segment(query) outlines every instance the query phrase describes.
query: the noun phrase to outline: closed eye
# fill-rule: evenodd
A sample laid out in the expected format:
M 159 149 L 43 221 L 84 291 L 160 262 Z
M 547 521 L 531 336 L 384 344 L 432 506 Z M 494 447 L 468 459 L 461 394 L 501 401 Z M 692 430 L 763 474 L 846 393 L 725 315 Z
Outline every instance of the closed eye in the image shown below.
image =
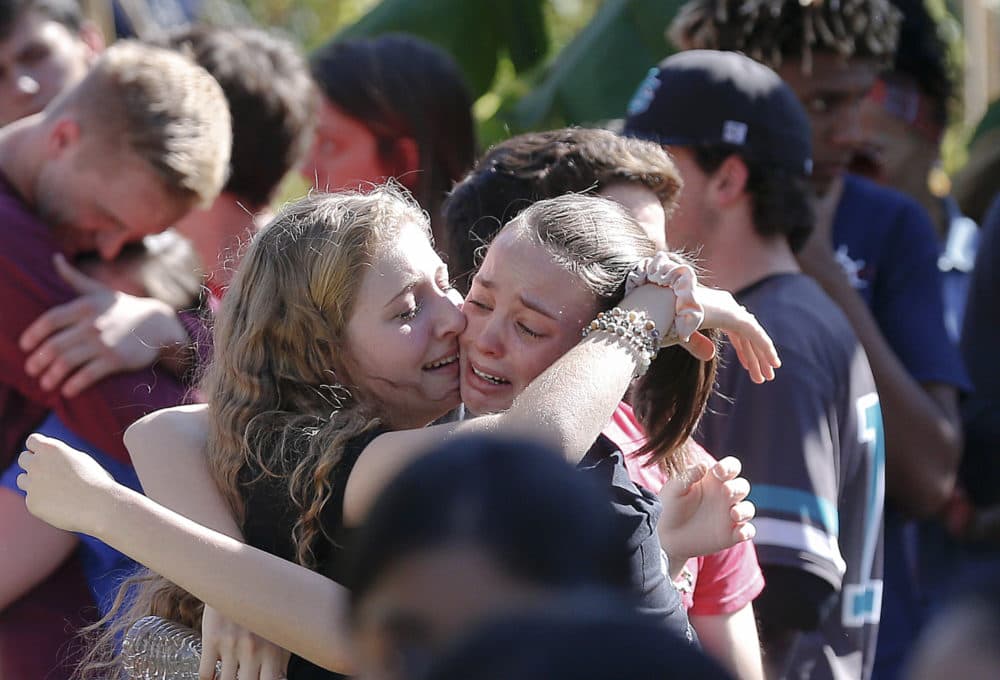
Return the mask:
M 418 315 L 422 308 L 422 305 L 416 303 L 414 306 L 396 316 L 403 321 L 409 321 L 414 319 Z
M 481 301 L 469 298 L 467 298 L 465 302 L 472 305 L 477 308 L 487 311 L 492 311 L 492 307 Z
M 523 333 L 533 338 L 537 338 L 542 337 L 542 334 L 535 331 L 530 328 L 522 323 L 518 322 L 517 325 L 519 330 Z

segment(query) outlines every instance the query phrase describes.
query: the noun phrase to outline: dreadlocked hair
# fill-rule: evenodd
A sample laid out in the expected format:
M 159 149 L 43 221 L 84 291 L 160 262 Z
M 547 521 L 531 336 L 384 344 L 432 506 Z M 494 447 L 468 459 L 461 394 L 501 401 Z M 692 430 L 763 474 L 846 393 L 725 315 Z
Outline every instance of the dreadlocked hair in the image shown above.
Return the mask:
M 890 64 L 895 53 L 902 14 L 887 0 L 693 0 L 682 7 L 667 31 L 668 38 L 680 49 L 710 49 L 742 52 L 754 59 L 776 69 L 787 59 L 801 59 L 803 73 L 811 73 L 813 51 L 830 52 L 846 57 L 872 58 L 886 65 Z
M 396 239 L 403 224 L 416 224 L 430 237 L 429 219 L 409 196 L 390 184 L 365 193 L 315 194 L 288 205 L 250 242 L 215 321 L 215 354 L 202 382 L 202 391 L 211 405 L 205 457 L 214 480 L 241 527 L 245 529 L 247 499 L 257 484 L 268 484 L 269 497 L 280 498 L 287 506 L 272 510 L 294 517 L 286 535 L 273 537 L 278 544 L 291 542 L 296 563 L 315 570 L 333 540 L 320 520 L 346 444 L 384 421 L 378 407 L 354 386 L 340 384 L 347 328 L 364 274 L 378 254 Z M 123 585 L 109 615 L 84 631 L 88 650 L 78 672 L 81 678 L 120 677 L 115 641 L 138 619 L 152 613 L 200 631 L 203 603 L 160 575 L 144 570 Z

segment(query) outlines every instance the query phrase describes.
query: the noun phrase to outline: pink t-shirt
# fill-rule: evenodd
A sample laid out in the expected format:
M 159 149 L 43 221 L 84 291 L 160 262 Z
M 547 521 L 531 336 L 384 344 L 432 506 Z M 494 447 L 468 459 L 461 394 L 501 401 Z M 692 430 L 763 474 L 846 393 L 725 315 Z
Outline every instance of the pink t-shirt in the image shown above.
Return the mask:
M 675 583 L 690 614 L 705 616 L 728 614 L 741 609 L 759 595 L 763 588 L 764 582 L 753 543 L 746 540 L 723 551 L 688 560 Z M 647 457 L 636 454 L 646 441 L 645 434 L 635 417 L 631 406 L 621 402 L 603 434 L 617 444 L 625 455 L 626 466 L 633 481 L 658 494 L 667 479 L 665 471 L 658 466 L 643 466 Z M 688 450 L 692 456 L 710 465 L 716 462 L 710 454 L 693 441 L 688 441 Z

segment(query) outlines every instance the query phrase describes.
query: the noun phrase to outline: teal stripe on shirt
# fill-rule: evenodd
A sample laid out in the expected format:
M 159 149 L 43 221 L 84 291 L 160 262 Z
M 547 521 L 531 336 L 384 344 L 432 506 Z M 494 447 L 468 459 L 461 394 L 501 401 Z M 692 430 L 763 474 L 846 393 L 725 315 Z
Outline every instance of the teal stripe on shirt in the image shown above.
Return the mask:
M 811 523 L 824 528 L 827 533 L 835 537 L 839 535 L 839 517 L 837 509 L 827 500 L 798 489 L 769 485 L 753 485 L 750 496 L 760 513 L 764 511 L 778 512 L 808 519 Z

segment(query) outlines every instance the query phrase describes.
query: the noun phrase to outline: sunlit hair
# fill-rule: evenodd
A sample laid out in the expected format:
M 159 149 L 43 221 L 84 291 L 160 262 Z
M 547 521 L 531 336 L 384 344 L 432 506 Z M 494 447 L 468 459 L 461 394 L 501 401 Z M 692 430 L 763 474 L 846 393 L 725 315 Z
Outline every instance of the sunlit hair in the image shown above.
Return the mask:
M 640 259 L 654 255 L 657 248 L 636 221 L 618 203 L 598 197 L 570 194 L 536 202 L 522 212 L 504 228 L 524 234 L 547 250 L 557 265 L 577 277 L 596 298 L 600 310 L 611 309 L 623 299 L 626 275 Z M 681 467 L 685 444 L 698 424 L 714 385 L 717 360 L 702 362 L 677 345 L 660 351 L 647 372 L 633 387 L 632 400 L 636 415 L 647 433 L 648 441 L 641 453 L 653 453 L 649 464 L 660 464 L 674 474 Z
M 219 486 L 239 518 L 244 514 L 240 486 L 248 481 L 245 475 L 277 475 L 288 480 L 291 500 L 302 511 L 294 531 L 298 563 L 313 567 L 313 545 L 323 537 L 318 516 L 329 495 L 331 470 L 337 465 L 345 442 L 374 425 L 380 407 L 355 390 L 347 391 L 338 376 L 343 369 L 345 336 L 360 284 L 375 255 L 397 238 L 402 225 L 411 221 L 430 233 L 426 215 L 399 191 L 382 186 L 367 194 L 318 194 L 290 205 L 252 242 L 234 278 L 216 322 L 215 335 L 216 358 L 205 375 L 204 394 L 213 407 L 208 444 L 208 461 Z
M 107 49 L 80 84 L 55 99 L 45 111 L 46 118 L 54 118 L 72 112 L 83 130 L 102 142 L 106 150 L 130 151 L 147 163 L 161 181 L 163 189 L 170 195 L 196 203 L 207 204 L 214 200 L 225 183 L 230 159 L 231 143 L 230 112 L 222 89 L 209 73 L 186 57 L 174 51 L 124 40 Z
M 415 223 L 429 235 L 428 218 L 406 194 L 389 185 L 365 193 L 315 194 L 286 206 L 251 242 L 232 281 L 216 320 L 214 358 L 201 384 L 211 408 L 206 457 L 214 479 L 241 525 L 245 514 L 244 502 L 250 486 L 267 476 L 287 485 L 289 503 L 298 517 L 292 531 L 297 564 L 316 569 L 316 551 L 328 538 L 321 524 L 321 513 L 330 496 L 333 474 L 347 442 L 380 424 L 379 406 L 354 387 L 342 385 L 339 376 L 345 357 L 344 340 L 364 273 L 381 250 L 393 242 L 404 224 Z M 124 615 L 108 615 L 112 625 L 101 633 L 100 650 L 89 652 L 87 677 L 98 677 L 116 662 L 109 655 L 115 635 L 140 617 L 152 613 L 200 630 L 202 603 L 160 576 L 147 572 L 121 589 L 119 601 L 130 586 L 135 599 Z
M 680 49 L 711 49 L 743 52 L 752 58 L 776 69 L 786 60 L 800 60 L 804 73 L 810 73 L 813 52 L 835 53 L 843 57 L 873 58 L 884 65 L 890 64 L 896 51 L 901 13 L 887 0 L 693 0 L 682 6 L 667 32 L 669 39 Z
M 624 137 L 604 129 L 566 128 L 556 130 L 518 135 L 495 145 L 477 162 L 476 166 L 452 191 L 444 206 L 448 243 L 449 268 L 459 289 L 466 293 L 477 265 L 477 256 L 483 245 L 490 242 L 500 227 L 534 201 L 570 193 L 596 193 L 617 182 L 635 183 L 650 189 L 659 199 L 668 218 L 676 206 L 682 182 L 675 165 L 661 146 L 649 141 Z

